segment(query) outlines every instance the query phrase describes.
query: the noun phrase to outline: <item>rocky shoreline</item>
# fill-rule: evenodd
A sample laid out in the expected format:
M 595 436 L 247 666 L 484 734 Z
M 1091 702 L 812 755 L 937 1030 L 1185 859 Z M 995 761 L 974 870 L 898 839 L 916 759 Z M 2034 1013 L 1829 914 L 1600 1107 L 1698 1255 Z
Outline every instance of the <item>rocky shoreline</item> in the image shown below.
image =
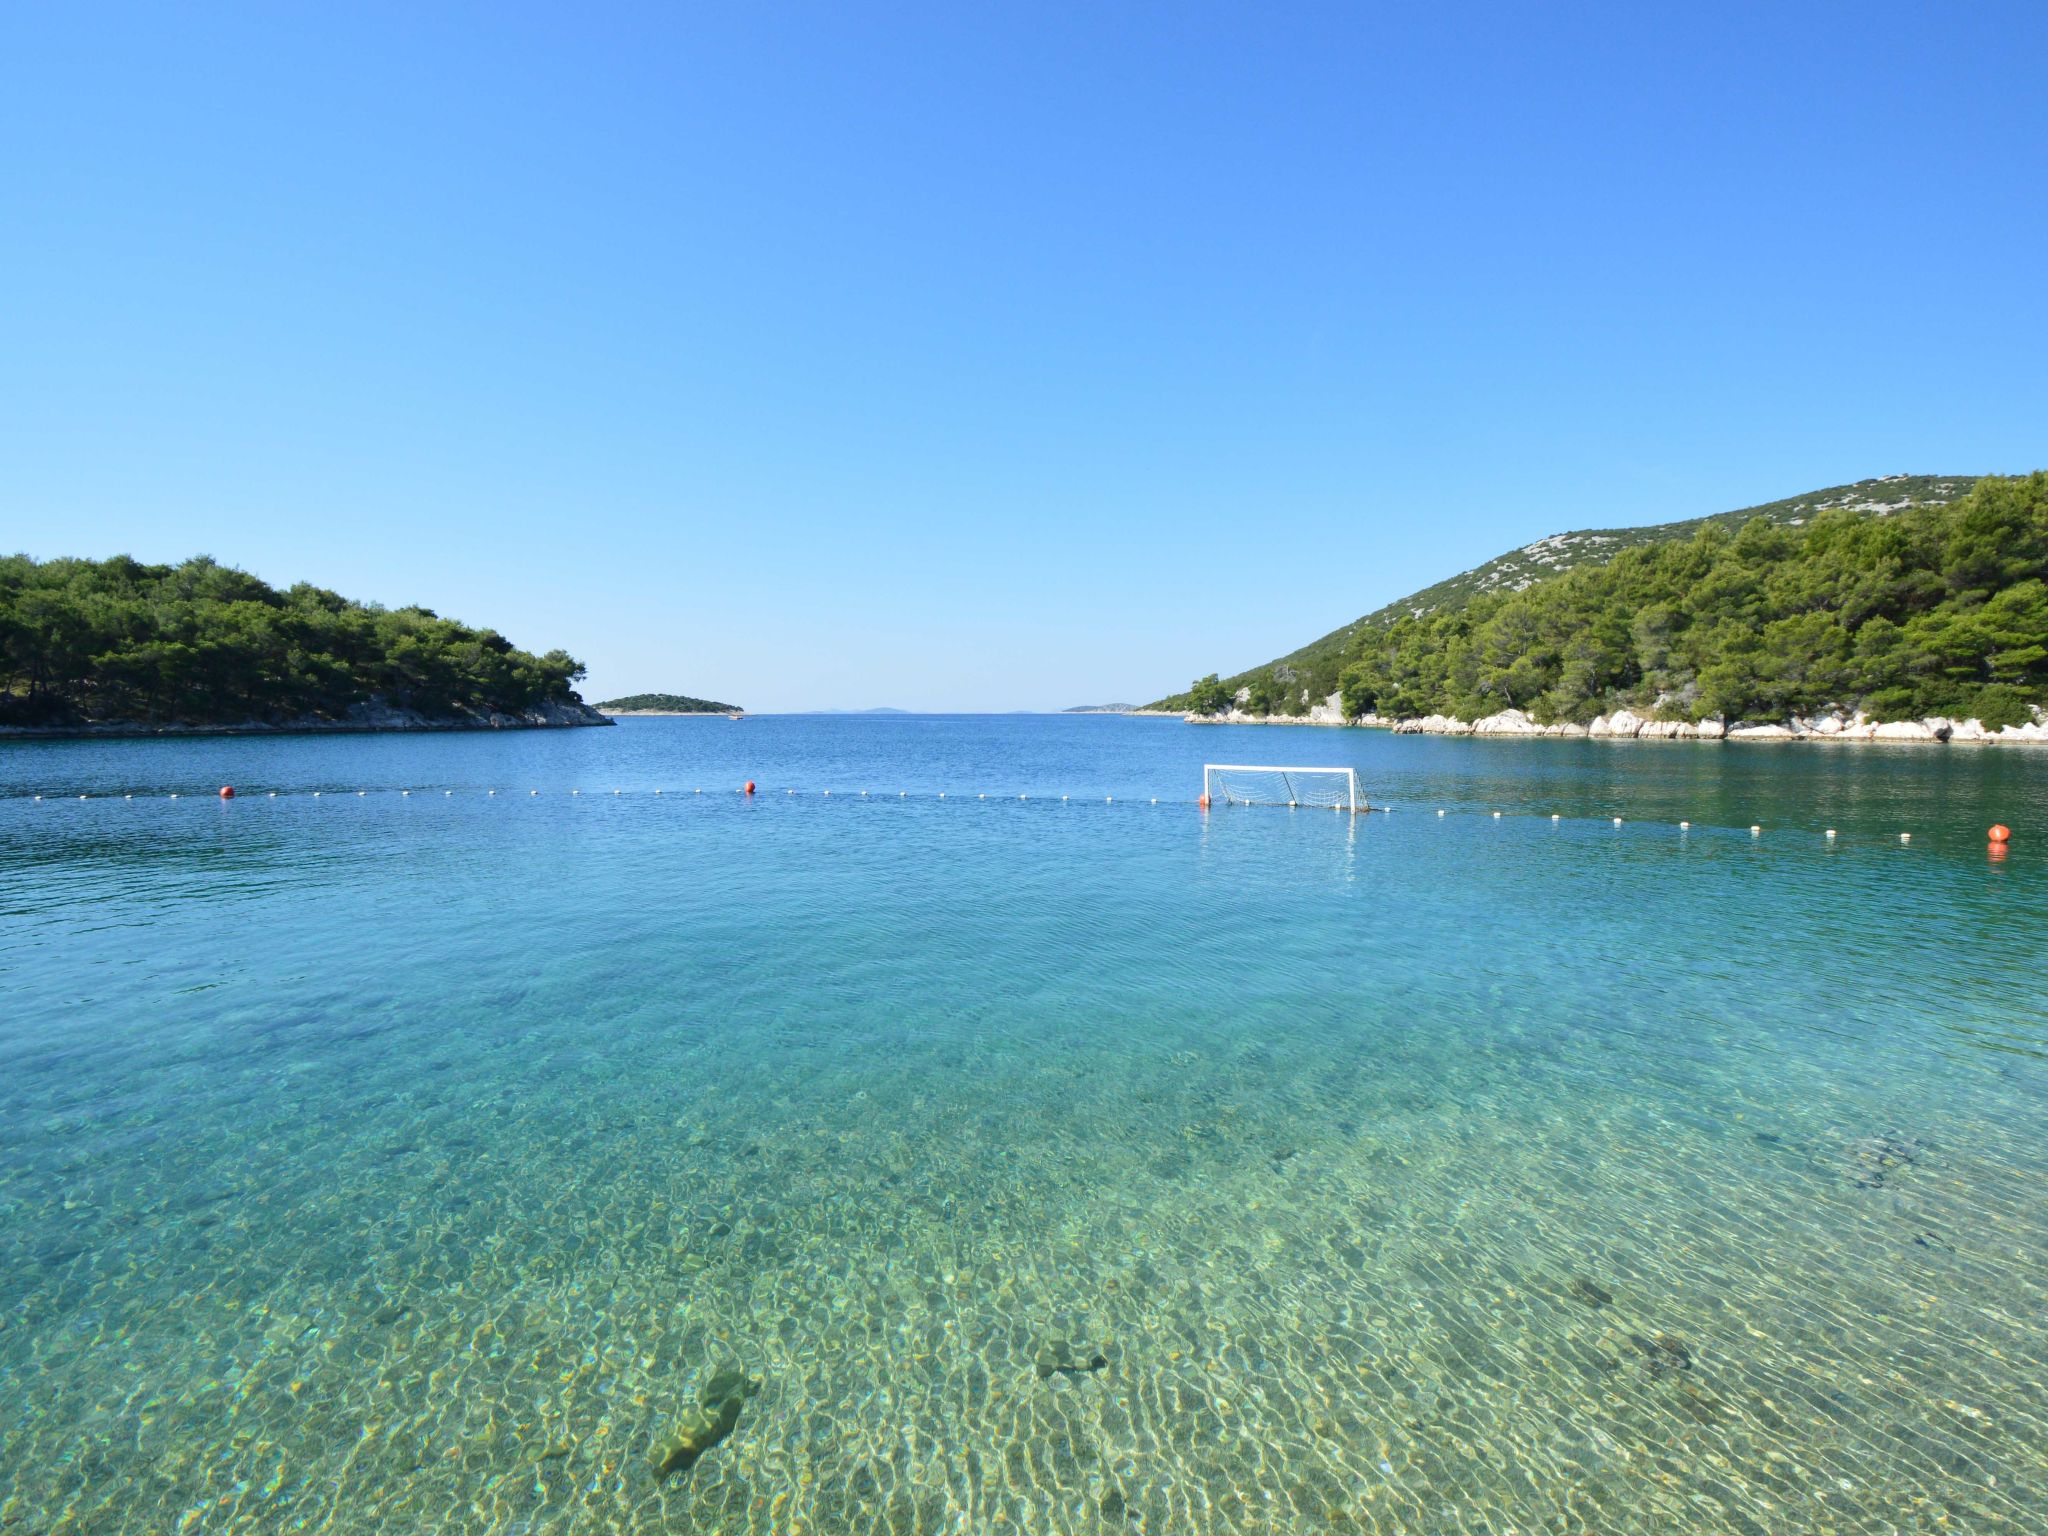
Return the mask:
M 355 705 L 339 720 L 305 716 L 279 722 L 252 721 L 200 724 L 100 721 L 68 725 L 28 726 L 0 726 L 0 740 L 296 734 L 337 734 L 542 729 L 611 726 L 613 721 L 588 704 L 573 701 L 549 701 L 525 711 L 464 712 L 447 716 L 431 716 L 377 702 Z
M 1256 716 L 1234 709 L 1220 715 L 1183 715 L 1188 723 L 1360 727 L 1386 729 L 1395 733 L 1518 738 L 1571 738 L 1685 741 L 2048 745 L 2048 713 L 2036 706 L 2032 723 L 1989 729 L 1976 719 L 1955 720 L 1944 717 L 1879 722 L 1862 712 L 1827 711 L 1812 717 L 1794 716 L 1784 722 L 1728 722 L 1717 718 L 1691 722 L 1651 719 L 1624 708 L 1584 724 L 1569 722 L 1541 724 L 1520 709 L 1509 709 L 1471 722 L 1443 714 L 1401 719 L 1373 714 L 1346 718 L 1336 695 L 1299 716 Z

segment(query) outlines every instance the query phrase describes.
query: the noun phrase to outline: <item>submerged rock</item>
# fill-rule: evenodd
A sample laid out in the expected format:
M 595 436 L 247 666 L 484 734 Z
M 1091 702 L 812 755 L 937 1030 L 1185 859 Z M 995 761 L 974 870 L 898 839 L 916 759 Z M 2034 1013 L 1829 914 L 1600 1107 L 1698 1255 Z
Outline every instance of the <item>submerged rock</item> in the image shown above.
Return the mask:
M 1883 1186 L 1891 1174 L 1900 1169 L 1916 1165 L 1928 1148 L 1922 1140 L 1895 1132 L 1885 1132 L 1851 1141 L 1847 1149 L 1848 1174 L 1859 1188 L 1878 1188 Z
M 1092 1352 L 1084 1362 L 1076 1362 L 1071 1346 L 1066 1340 L 1062 1339 L 1041 1342 L 1034 1356 L 1034 1368 L 1039 1381 L 1049 1380 L 1054 1374 L 1083 1375 L 1105 1369 L 1109 1363 L 1106 1356 L 1099 1352 Z
M 1628 1335 L 1628 1343 L 1643 1356 L 1646 1367 L 1653 1377 L 1663 1377 L 1679 1371 L 1690 1371 L 1693 1363 L 1689 1349 L 1683 1341 L 1672 1335 L 1660 1333 L 1653 1337 L 1632 1333 Z
M 1612 1293 L 1587 1277 L 1574 1275 L 1570 1283 L 1570 1292 L 1574 1297 L 1590 1306 L 1597 1308 L 1609 1305 L 1615 1300 Z
M 656 1448 L 654 1470 L 657 1480 L 664 1480 L 676 1472 L 688 1469 L 706 1452 L 728 1436 L 736 1426 L 746 1399 L 758 1393 L 759 1383 L 746 1377 L 738 1368 L 727 1365 L 714 1370 L 701 1389 L 698 1404 L 682 1412 L 669 1436 Z

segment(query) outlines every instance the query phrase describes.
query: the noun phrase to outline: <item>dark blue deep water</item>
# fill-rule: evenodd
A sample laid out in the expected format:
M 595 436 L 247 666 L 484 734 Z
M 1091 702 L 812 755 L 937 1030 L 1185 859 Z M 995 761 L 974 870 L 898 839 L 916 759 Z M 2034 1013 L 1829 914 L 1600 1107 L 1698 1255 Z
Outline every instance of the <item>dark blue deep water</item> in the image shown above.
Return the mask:
M 1113 717 L 631 719 L 610 730 L 443 736 L 0 744 L 0 1532 L 1512 1532 L 2040 1532 L 2048 1496 L 2048 750 L 1469 741 Z M 1205 760 L 1352 764 L 1380 814 L 1194 805 Z M 738 1419 L 694 1463 L 657 1476 L 656 1460 L 732 1400 Z M 2008 857 L 1987 856 L 1990 822 L 2015 829 Z

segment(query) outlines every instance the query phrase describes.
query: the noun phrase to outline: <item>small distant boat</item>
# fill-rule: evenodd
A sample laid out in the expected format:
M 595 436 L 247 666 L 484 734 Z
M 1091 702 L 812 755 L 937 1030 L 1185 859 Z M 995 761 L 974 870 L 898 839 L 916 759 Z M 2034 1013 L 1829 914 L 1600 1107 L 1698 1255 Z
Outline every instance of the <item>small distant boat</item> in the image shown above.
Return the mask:
M 743 720 L 745 716 L 743 711 L 733 711 L 729 713 L 728 718 L 733 721 L 738 721 Z

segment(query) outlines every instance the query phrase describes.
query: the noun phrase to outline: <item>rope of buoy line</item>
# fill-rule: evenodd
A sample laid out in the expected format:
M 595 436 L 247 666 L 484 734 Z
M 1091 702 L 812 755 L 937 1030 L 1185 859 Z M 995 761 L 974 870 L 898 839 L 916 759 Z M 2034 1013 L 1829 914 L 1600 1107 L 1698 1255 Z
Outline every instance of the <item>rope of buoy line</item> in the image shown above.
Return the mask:
M 2010 828 L 1997 823 L 1989 829 L 1988 842 L 1995 856 L 2002 856 L 2014 838 Z M 321 798 L 329 792 L 319 789 L 294 792 L 271 789 L 263 792 L 264 799 Z M 1193 806 L 1207 810 L 1203 800 L 1150 796 L 1143 802 L 1151 806 Z M 28 797 L 35 804 L 55 799 L 82 802 L 96 798 L 91 791 L 60 795 L 34 793 Z M 880 803 L 869 789 L 841 794 L 838 799 Z M 223 802 L 241 799 L 241 792 L 233 785 L 220 785 L 216 798 Z M 1842 841 L 1841 829 L 1828 827 L 1820 830 L 1824 843 L 1833 847 Z M 757 793 L 756 781 L 746 780 L 738 789 L 740 797 L 750 799 Z M 937 802 L 957 801 L 960 797 L 945 790 L 925 793 Z M 1255 802 L 1254 808 L 1304 808 L 1293 802 Z M 795 786 L 785 787 L 785 798 L 803 798 L 808 791 Z M 1392 813 L 1393 805 L 1362 805 L 1361 811 Z M 1751 824 L 1746 828 L 1751 839 L 1761 839 L 1765 830 L 1761 824 Z M 1897 844 L 1910 846 L 1914 835 L 1911 831 L 1896 832 Z M 1484 812 L 1495 823 L 1506 819 L 1507 812 L 1496 808 Z M 1680 833 L 1691 832 L 1695 824 L 1688 818 L 1674 823 Z M 388 794 L 392 791 L 355 790 L 354 798 L 368 799 L 373 793 Z M 1019 792 L 1012 803 L 1030 804 L 1034 797 L 1028 792 Z M 990 792 L 975 791 L 974 800 L 978 805 L 990 802 Z M 622 786 L 614 786 L 610 796 L 623 799 L 631 793 Z M 1445 821 L 1452 815 L 1449 807 L 1437 807 L 1436 818 Z M 499 798 L 501 790 L 493 786 L 482 791 L 484 798 Z M 822 799 L 834 798 L 835 790 L 828 788 L 812 792 Z M 1550 812 L 1547 819 L 1554 826 L 1562 825 L 1562 813 Z M 1619 815 L 1608 818 L 1615 829 L 1626 826 L 1625 818 Z M 181 791 L 162 792 L 165 799 L 175 801 L 185 797 Z M 414 790 L 403 786 L 395 791 L 400 798 L 412 798 Z M 452 799 L 459 793 L 455 788 L 441 787 L 442 797 Z M 901 802 L 913 799 L 912 791 L 898 790 L 896 798 Z M 120 793 L 122 801 L 133 803 L 137 793 L 132 791 Z M 1072 804 L 1070 792 L 1058 795 L 1060 805 Z M 540 798 L 544 792 L 539 788 L 529 788 L 528 798 Z M 581 787 L 568 788 L 569 797 L 583 797 Z M 1118 804 L 1115 795 L 1104 795 L 1102 805 Z M 666 791 L 659 786 L 649 792 L 652 797 L 662 797 Z M 706 791 L 699 785 L 690 794 L 701 798 Z M 1332 811 L 1343 812 L 1344 806 L 1332 805 Z M 112 792 L 105 792 L 99 798 L 112 798 Z

